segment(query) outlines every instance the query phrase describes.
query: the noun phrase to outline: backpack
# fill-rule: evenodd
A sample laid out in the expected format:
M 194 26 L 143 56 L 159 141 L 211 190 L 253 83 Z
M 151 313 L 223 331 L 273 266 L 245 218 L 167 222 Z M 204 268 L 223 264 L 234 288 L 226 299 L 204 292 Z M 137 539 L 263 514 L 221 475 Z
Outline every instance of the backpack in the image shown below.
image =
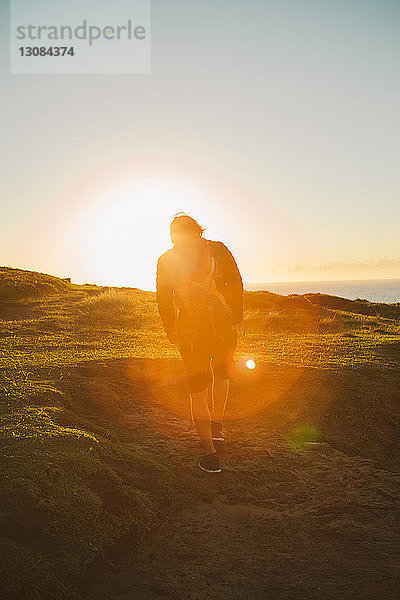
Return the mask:
M 215 264 L 215 260 L 211 253 L 210 247 L 208 241 L 206 241 L 205 256 L 207 270 L 203 279 L 198 282 L 186 277 L 175 286 L 174 291 L 176 302 L 180 310 L 184 311 L 189 321 L 187 330 L 194 334 L 202 333 L 206 335 L 214 335 L 221 339 L 221 330 L 229 321 L 230 310 L 222 293 L 218 291 L 214 280 Z

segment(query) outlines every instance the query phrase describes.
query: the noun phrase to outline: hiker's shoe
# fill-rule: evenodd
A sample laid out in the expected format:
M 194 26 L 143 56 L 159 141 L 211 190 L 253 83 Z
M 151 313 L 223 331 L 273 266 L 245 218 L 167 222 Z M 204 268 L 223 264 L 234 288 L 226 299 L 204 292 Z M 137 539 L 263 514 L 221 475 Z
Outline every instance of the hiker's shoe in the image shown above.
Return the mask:
M 213 441 L 224 441 L 224 437 L 222 429 L 222 423 L 214 422 L 211 423 L 211 427 L 212 437 Z
M 203 470 L 212 473 L 221 472 L 221 468 L 218 456 L 216 452 L 215 453 L 202 456 L 198 459 L 197 464 L 198 467 Z

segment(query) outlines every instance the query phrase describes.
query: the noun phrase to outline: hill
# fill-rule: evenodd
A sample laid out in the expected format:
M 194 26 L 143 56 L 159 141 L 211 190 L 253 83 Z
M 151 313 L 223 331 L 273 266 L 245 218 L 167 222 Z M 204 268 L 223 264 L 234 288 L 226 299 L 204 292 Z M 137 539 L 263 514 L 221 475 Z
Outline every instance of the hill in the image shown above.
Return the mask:
M 0 267 L 0 301 L 5 302 L 25 298 L 42 296 L 51 293 L 55 293 L 65 291 L 69 289 L 68 281 L 43 273 L 8 267 Z
M 339 598 L 396 598 L 398 583 L 396 564 L 399 540 L 393 521 L 399 498 L 398 441 L 400 386 L 400 307 L 312 294 L 288 297 L 266 292 L 246 292 L 244 331 L 240 332 L 226 418 L 227 443 L 220 449 L 224 471 L 216 478 L 196 472 L 195 461 L 198 450 L 191 420 L 183 367 L 176 349 L 165 340 L 153 293 L 134 289 L 79 286 L 45 274 L 0 268 L 0 372 L 2 439 L 1 541 L 2 597 L 9 599 L 196 598 Z M 249 356 L 257 363 L 253 372 L 244 367 Z

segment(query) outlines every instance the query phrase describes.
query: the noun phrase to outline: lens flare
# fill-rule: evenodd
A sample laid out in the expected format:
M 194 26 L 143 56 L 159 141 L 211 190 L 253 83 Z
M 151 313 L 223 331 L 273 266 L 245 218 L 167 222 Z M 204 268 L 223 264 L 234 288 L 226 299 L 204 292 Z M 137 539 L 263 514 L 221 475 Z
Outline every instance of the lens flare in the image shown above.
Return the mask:
M 254 369 L 256 365 L 255 364 L 254 360 L 250 359 L 248 359 L 245 364 L 247 368 L 252 370 L 253 369 Z

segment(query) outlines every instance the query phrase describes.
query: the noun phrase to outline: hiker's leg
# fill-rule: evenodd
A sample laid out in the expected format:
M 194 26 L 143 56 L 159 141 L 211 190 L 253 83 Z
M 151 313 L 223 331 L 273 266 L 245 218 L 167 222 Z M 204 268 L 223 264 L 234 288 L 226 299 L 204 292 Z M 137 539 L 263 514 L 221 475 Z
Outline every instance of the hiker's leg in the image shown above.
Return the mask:
M 200 345 L 181 344 L 180 350 L 185 365 L 191 402 L 191 412 L 192 418 L 206 453 L 215 453 L 215 448 L 212 440 L 211 425 L 211 416 L 209 406 L 209 400 L 212 395 L 210 388 L 212 384 L 212 372 L 210 359 L 204 349 Z
M 217 423 L 222 423 L 224 414 L 229 391 L 229 378 L 221 377 L 218 372 L 214 374 L 214 385 L 213 390 L 214 406 L 214 410 L 212 420 Z
M 194 422 L 200 438 L 201 439 L 206 453 L 215 453 L 215 448 L 212 440 L 211 425 L 211 418 L 208 403 L 209 386 L 200 391 L 190 391 L 191 399 L 193 420 Z
M 236 332 L 236 328 L 231 328 L 226 334 L 225 339 L 225 343 L 218 343 L 215 347 L 213 359 L 213 421 L 222 424 L 223 420 L 229 391 L 229 378 L 232 374 L 233 360 L 233 356 L 237 341 Z

